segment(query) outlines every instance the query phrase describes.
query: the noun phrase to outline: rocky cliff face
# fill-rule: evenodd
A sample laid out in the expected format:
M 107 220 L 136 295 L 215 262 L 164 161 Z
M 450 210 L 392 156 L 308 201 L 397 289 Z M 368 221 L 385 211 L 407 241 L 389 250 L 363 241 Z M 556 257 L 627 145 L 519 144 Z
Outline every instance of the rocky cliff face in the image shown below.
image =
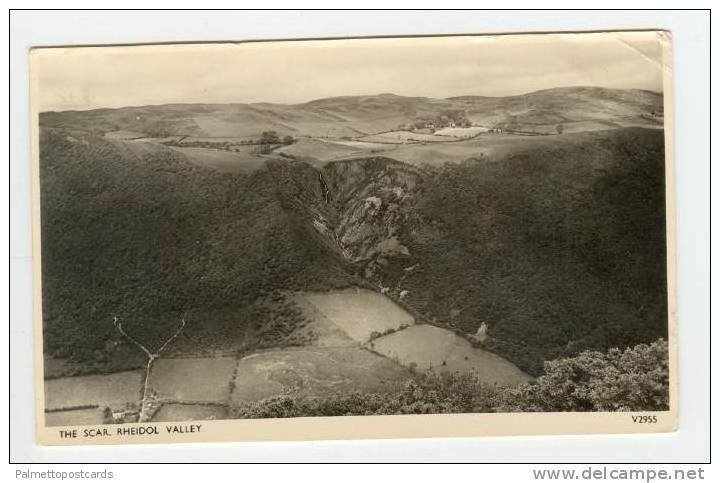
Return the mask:
M 347 260 L 362 267 L 366 278 L 373 279 L 380 266 L 385 266 L 393 260 L 411 260 L 412 255 L 408 246 L 412 227 L 419 223 L 414 208 L 418 192 L 423 188 L 423 173 L 420 169 L 386 158 L 370 158 L 330 163 L 322 170 L 331 196 L 331 203 L 337 215 L 337 222 L 332 231 Z
M 301 162 L 284 161 L 267 165 L 277 181 L 279 196 L 285 207 L 304 219 L 303 226 L 312 227 L 310 233 L 364 278 L 382 289 L 400 291 L 396 279 L 405 273 L 404 269 L 416 263 L 410 250 L 412 235 L 422 226 L 415 205 L 423 188 L 425 174 L 419 169 L 388 158 L 377 157 L 332 162 L 320 170 Z M 388 275 L 394 271 L 398 272 L 398 277 Z
M 411 265 L 412 255 L 408 245 L 414 227 L 421 226 L 414 206 L 423 187 L 424 173 L 418 168 L 387 158 L 377 157 L 332 162 L 320 170 L 302 162 L 284 161 L 267 164 L 277 182 L 278 194 L 284 206 L 303 218 L 323 244 L 356 268 L 361 275 L 379 285 L 384 285 L 378 274 L 379 269 L 393 262 L 401 262 L 402 266 Z

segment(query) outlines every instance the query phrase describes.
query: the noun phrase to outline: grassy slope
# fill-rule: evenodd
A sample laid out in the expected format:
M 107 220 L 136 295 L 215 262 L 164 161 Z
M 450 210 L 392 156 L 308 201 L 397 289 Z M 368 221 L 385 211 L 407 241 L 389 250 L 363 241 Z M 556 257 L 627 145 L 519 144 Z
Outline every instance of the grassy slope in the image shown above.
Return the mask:
M 635 117 L 655 111 L 662 111 L 662 95 L 651 91 L 606 89 L 594 87 L 564 87 L 533 92 L 527 94 L 502 98 L 495 98 L 467 96 L 452 99 L 463 106 L 471 120 L 482 125 L 497 125 L 502 127 L 520 129 L 531 129 L 535 126 L 553 126 L 557 124 L 576 121 L 595 120 L 609 121 L 620 118 Z

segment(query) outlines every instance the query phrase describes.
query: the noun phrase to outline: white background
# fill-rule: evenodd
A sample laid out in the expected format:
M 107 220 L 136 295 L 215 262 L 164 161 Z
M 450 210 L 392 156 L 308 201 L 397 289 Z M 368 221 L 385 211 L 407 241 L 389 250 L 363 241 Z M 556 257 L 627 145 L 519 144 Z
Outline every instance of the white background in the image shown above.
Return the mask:
M 10 97 L 10 280 L 11 288 L 9 349 L 12 369 L 10 392 L 11 437 L 10 460 L 16 462 L 101 462 L 144 461 L 148 462 L 343 461 L 626 462 L 698 462 L 709 460 L 709 277 L 710 273 L 709 92 L 709 14 L 705 12 L 558 12 L 501 12 L 497 11 L 429 12 L 131 12 L 15 12 L 11 18 Z M 162 41 L 230 40 L 385 35 L 627 29 L 660 28 L 672 30 L 674 51 L 676 176 L 678 221 L 678 272 L 680 380 L 680 419 L 677 433 L 640 436 L 537 437 L 288 443 L 254 443 L 152 446 L 48 448 L 35 445 L 32 351 L 32 298 L 27 51 L 33 45 L 135 43 Z M 357 481 L 364 476 L 363 469 L 346 474 L 343 480 Z M 184 479 L 208 477 L 186 466 Z M 403 480 L 402 473 L 388 468 L 384 479 Z M 115 469 L 119 475 L 143 474 L 126 466 Z M 506 466 L 497 475 L 523 474 Z M 3 290 L 3 304 L 8 303 L 7 290 Z M 239 471 L 236 479 L 245 479 Z

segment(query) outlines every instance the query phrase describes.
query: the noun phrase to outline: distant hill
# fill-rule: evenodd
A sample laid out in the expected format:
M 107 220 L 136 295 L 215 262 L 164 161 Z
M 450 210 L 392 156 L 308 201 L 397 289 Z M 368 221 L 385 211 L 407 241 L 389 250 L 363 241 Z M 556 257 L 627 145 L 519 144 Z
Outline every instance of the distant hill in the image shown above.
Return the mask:
M 511 129 L 526 130 L 542 127 L 550 133 L 559 124 L 571 124 L 585 122 L 597 122 L 604 123 L 609 127 L 627 127 L 637 125 L 652 125 L 649 115 L 663 112 L 663 103 L 662 94 L 640 90 L 623 90 L 592 87 L 566 87 L 539 91 L 523 95 L 499 98 L 474 97 L 453 98 L 460 106 L 468 112 L 468 117 L 477 124 L 490 125 Z
M 476 125 L 553 133 L 558 124 L 601 122 L 606 128 L 658 124 L 650 116 L 662 112 L 662 95 L 654 92 L 635 90 L 620 90 L 590 87 L 568 87 L 539 91 L 519 96 L 501 97 L 482 97 L 466 96 L 444 99 L 399 96 L 391 94 L 337 97 L 317 100 L 301 104 L 287 105 L 269 103 L 208 105 L 200 104 L 152 106 L 40 113 L 40 125 L 46 127 L 81 129 L 97 134 L 119 131 L 132 131 L 155 137 L 172 135 L 202 137 L 239 137 L 256 136 L 265 131 L 273 130 L 282 135 L 322 137 L 354 137 L 394 130 L 399 126 L 424 119 L 433 119 L 451 113 L 461 113 Z

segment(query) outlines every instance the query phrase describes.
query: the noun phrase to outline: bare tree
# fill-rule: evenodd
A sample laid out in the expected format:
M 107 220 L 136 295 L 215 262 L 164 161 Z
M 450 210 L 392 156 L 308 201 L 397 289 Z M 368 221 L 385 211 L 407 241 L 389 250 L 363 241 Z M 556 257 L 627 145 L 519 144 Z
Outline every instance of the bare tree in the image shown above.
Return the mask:
M 149 385 L 152 366 L 153 362 L 159 357 L 162 352 L 168 345 L 172 341 L 178 336 L 185 326 L 185 317 L 182 318 L 180 325 L 176 331 L 166 340 L 156 352 L 152 352 L 146 347 L 131 336 L 125 332 L 117 316 L 114 316 L 113 323 L 116 329 L 121 334 L 144 352 L 147 356 L 148 360 L 146 366 L 146 372 L 143 393 L 138 421 L 141 422 L 145 421 L 148 416 L 148 410 L 152 404 L 151 395 L 149 391 L 150 385 Z

